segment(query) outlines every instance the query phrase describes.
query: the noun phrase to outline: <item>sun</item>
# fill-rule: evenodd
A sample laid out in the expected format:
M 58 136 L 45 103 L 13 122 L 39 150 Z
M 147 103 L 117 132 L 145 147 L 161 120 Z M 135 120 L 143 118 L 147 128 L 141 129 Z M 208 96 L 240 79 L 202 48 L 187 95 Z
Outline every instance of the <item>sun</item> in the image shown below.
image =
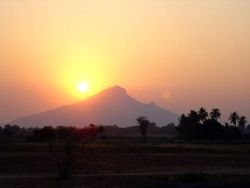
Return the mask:
M 89 86 L 88 82 L 81 82 L 80 84 L 79 82 L 78 89 L 81 93 L 85 93 L 89 90 Z

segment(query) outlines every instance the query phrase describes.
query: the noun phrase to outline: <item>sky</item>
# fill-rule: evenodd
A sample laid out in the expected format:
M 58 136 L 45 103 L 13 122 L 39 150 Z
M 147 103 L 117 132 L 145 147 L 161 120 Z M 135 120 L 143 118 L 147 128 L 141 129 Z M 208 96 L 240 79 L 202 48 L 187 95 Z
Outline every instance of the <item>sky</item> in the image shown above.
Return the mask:
M 179 114 L 186 113 L 191 109 L 197 109 L 203 105 L 208 110 L 214 107 L 220 108 L 223 114 L 223 122 L 231 111 L 236 111 L 250 120 L 250 0 L 104 0 L 0 0 L 0 122 L 5 122 L 26 115 L 82 100 L 110 86 L 119 85 L 125 88 L 130 95 L 142 102 L 148 103 L 153 101 L 158 105 Z M 78 86 L 82 83 L 86 83 L 90 86 L 88 92 L 80 92 Z

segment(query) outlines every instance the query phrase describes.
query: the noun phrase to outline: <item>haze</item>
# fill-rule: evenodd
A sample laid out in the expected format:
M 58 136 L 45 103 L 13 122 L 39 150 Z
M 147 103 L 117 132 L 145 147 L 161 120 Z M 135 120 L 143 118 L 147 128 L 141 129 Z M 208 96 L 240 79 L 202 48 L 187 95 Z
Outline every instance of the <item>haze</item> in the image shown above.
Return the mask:
M 139 100 L 145 102 L 155 101 L 158 105 L 180 114 L 203 106 L 207 108 L 218 107 L 225 114 L 224 119 L 231 111 L 236 111 L 250 119 L 250 10 L 250 0 L 143 0 L 139 1 L 125 0 L 93 0 L 89 1 L 47 0 L 0 0 L 0 122 L 5 122 L 21 116 L 38 112 L 62 105 L 76 102 L 96 93 L 110 86 L 118 84 L 127 89 L 128 93 Z M 84 94 L 78 91 L 78 85 L 82 82 L 89 82 L 89 91 Z

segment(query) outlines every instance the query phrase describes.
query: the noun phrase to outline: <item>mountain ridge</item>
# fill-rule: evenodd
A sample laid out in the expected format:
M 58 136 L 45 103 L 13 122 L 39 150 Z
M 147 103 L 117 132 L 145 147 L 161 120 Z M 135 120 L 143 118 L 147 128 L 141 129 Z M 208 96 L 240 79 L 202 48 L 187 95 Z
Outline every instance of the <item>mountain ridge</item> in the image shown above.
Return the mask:
M 116 86 L 111 87 L 104 90 L 95 95 L 91 96 L 86 99 L 72 104 L 66 105 L 61 106 L 57 108 L 27 116 L 19 118 L 11 122 L 11 124 L 15 124 L 26 127 L 39 127 L 48 125 L 53 126 L 63 125 L 68 126 L 70 125 L 75 126 L 82 127 L 86 126 L 91 123 L 105 125 L 117 125 L 122 127 L 126 127 L 135 125 L 136 123 L 135 119 L 139 116 L 146 116 L 151 121 L 155 122 L 159 126 L 163 126 L 171 122 L 177 122 L 177 115 L 170 111 L 166 109 L 159 107 L 154 103 L 152 102 L 148 104 L 140 102 L 128 95 L 126 90 L 120 86 L 116 85 Z

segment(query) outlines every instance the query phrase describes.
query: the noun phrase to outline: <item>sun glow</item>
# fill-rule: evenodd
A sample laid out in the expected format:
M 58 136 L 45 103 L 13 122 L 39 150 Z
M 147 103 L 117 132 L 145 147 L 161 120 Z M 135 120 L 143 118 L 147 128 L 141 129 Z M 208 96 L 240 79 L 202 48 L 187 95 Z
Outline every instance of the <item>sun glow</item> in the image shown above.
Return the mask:
M 89 86 L 88 82 L 81 82 L 80 84 L 79 82 L 78 89 L 81 93 L 85 93 L 89 90 Z

